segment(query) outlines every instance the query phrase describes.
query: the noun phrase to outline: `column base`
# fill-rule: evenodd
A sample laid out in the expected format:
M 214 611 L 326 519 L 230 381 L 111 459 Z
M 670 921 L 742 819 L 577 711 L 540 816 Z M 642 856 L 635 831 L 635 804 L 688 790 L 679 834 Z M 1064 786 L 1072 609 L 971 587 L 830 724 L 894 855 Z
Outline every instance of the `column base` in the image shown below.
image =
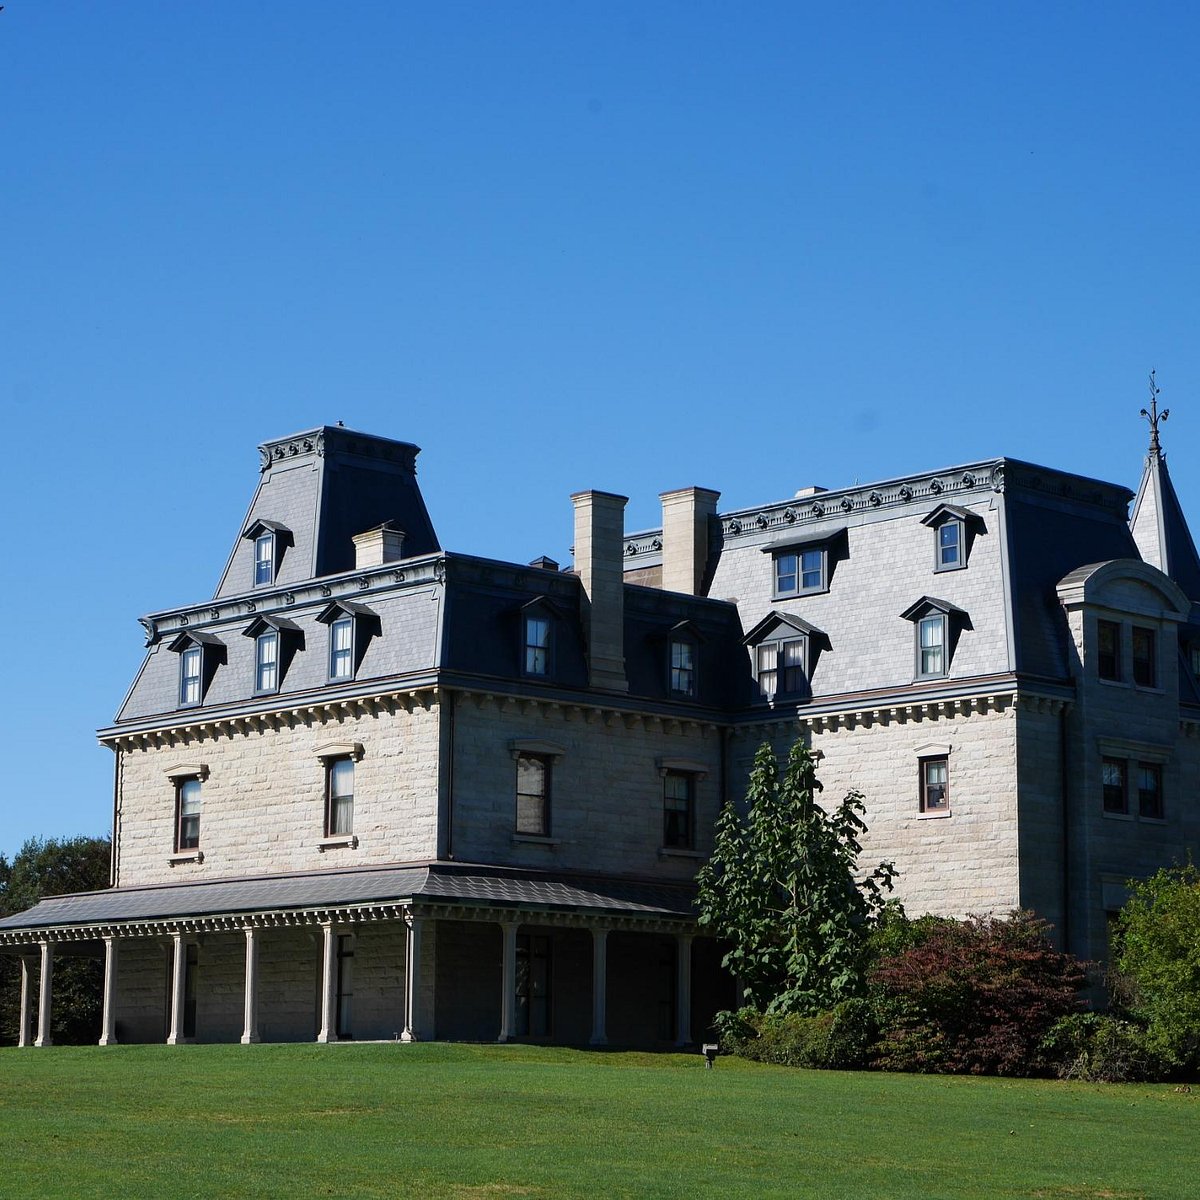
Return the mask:
M 602 1035 L 600 1036 L 593 1035 L 589 1040 L 589 1045 L 594 1046 L 605 1046 L 609 1043 L 607 1037 Z
M 38 1037 L 32 1043 L 34 1047 L 39 1048 L 47 1047 L 52 1045 L 52 1039 L 49 1037 L 44 1038 Z
M 103 1036 L 98 1041 L 99 1046 L 119 1045 L 118 1040 L 115 1036 L 110 1037 Z
M 243 1034 L 240 1039 L 240 1044 L 246 1045 L 259 1043 L 261 1039 L 258 1034 Z
M 422 1040 L 415 1032 L 405 1029 L 400 1035 L 400 1042 L 409 1044 L 418 1042 Z
M 336 1034 L 330 1034 L 322 1032 L 317 1035 L 316 1042 L 319 1044 L 329 1044 L 336 1043 L 338 1040 Z

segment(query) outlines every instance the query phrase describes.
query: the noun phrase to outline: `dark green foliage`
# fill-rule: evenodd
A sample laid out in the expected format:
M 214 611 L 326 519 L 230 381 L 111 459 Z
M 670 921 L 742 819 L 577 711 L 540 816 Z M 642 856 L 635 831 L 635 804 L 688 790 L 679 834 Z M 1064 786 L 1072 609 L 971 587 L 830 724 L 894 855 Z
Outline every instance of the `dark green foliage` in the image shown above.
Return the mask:
M 886 935 L 909 943 L 897 952 L 884 955 L 870 973 L 872 992 L 881 1033 L 876 1050 L 876 1064 L 890 1070 L 1027 1076 L 1041 1069 L 1038 1048 L 1053 1025 L 1061 1018 L 1079 1010 L 1078 990 L 1086 978 L 1082 966 L 1072 957 L 1054 950 L 1046 936 L 1047 925 L 1028 913 L 1017 912 L 1007 919 L 973 917 L 965 921 L 925 918 L 903 934 L 891 929 Z
M 65 840 L 29 839 L 10 863 L 0 855 L 0 916 L 13 915 L 33 906 L 44 896 L 102 889 L 109 885 L 110 839 L 79 837 Z M 60 950 L 54 965 L 51 1034 L 54 1042 L 70 1044 L 94 1041 L 100 1036 L 102 963 L 94 957 L 69 956 Z M 19 961 L 11 955 L 0 955 L 0 1044 L 16 1043 L 19 1018 Z
M 723 1049 L 754 1061 L 804 1068 L 851 1069 L 865 1067 L 876 1032 L 870 1004 L 863 998 L 852 998 L 841 1002 L 831 1010 L 811 1015 L 791 1013 L 761 1014 L 746 1008 L 735 1014 L 722 1014 L 721 1037 Z
M 718 818 L 713 855 L 697 877 L 700 927 L 732 944 L 722 963 L 741 981 L 755 1009 L 767 1013 L 816 1014 L 862 992 L 869 934 L 883 906 L 883 892 L 891 888 L 894 870 L 884 862 L 863 880 L 857 877 L 858 838 L 865 830 L 862 797 L 852 791 L 829 813 L 815 799 L 822 786 L 815 777 L 813 760 L 805 745 L 794 744 L 783 777 L 769 744 L 758 750 L 747 793 L 748 814 L 744 817 L 729 803 Z
M 1147 1046 L 1177 1072 L 1190 1073 L 1200 1070 L 1200 873 L 1194 865 L 1161 870 L 1148 880 L 1132 885 L 1132 896 L 1121 913 L 1117 933 L 1117 966 L 1122 977 L 1121 995 L 1131 1014 L 1146 1026 Z
M 1051 1029 L 1042 1043 L 1041 1052 L 1047 1067 L 1061 1078 L 1114 1083 L 1138 1082 L 1163 1079 L 1167 1073 L 1167 1063 L 1151 1046 L 1144 1026 L 1111 1015 L 1088 1012 L 1073 1014 L 1060 1019 Z

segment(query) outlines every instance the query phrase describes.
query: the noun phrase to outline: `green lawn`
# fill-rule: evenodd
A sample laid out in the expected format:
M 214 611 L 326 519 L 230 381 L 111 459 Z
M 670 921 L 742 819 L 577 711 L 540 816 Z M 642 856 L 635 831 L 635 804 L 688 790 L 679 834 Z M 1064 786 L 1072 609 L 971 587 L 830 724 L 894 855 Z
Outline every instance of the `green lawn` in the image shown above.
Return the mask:
M 544 1048 L 433 1045 L 131 1047 L 0 1050 L 0 1196 L 37 1198 L 306 1197 L 674 1196 L 901 1197 L 1195 1197 L 1200 1191 L 1200 1087 L 1188 1094 L 1168 1086 L 1110 1086 L 794 1071 L 723 1059 L 706 1072 L 699 1056 L 588 1053 Z

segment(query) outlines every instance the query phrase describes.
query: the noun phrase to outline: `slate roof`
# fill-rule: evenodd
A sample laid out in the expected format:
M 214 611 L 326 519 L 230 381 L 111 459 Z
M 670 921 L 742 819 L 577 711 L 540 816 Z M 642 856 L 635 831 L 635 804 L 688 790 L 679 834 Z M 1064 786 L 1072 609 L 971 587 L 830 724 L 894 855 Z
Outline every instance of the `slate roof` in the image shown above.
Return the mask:
M 46 898 L 25 912 L 0 920 L 0 934 L 67 927 L 348 906 L 416 900 L 530 910 L 682 919 L 691 915 L 694 890 L 690 885 L 533 872 L 483 866 L 437 863 L 350 871 L 336 871 L 133 888 L 120 888 Z

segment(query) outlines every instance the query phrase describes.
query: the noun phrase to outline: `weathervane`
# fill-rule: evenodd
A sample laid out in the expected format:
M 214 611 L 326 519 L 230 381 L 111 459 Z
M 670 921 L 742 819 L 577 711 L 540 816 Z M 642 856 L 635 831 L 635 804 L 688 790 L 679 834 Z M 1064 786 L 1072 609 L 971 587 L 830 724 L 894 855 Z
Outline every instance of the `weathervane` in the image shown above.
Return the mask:
M 1151 398 L 1150 410 L 1141 409 L 1140 415 L 1148 421 L 1151 430 L 1150 453 L 1157 455 L 1162 454 L 1159 439 L 1159 423 L 1167 421 L 1169 414 L 1169 409 L 1163 409 L 1160 415 L 1157 406 L 1157 397 L 1160 391 L 1155 380 L 1155 371 L 1152 370 L 1149 377 L 1149 386 Z

